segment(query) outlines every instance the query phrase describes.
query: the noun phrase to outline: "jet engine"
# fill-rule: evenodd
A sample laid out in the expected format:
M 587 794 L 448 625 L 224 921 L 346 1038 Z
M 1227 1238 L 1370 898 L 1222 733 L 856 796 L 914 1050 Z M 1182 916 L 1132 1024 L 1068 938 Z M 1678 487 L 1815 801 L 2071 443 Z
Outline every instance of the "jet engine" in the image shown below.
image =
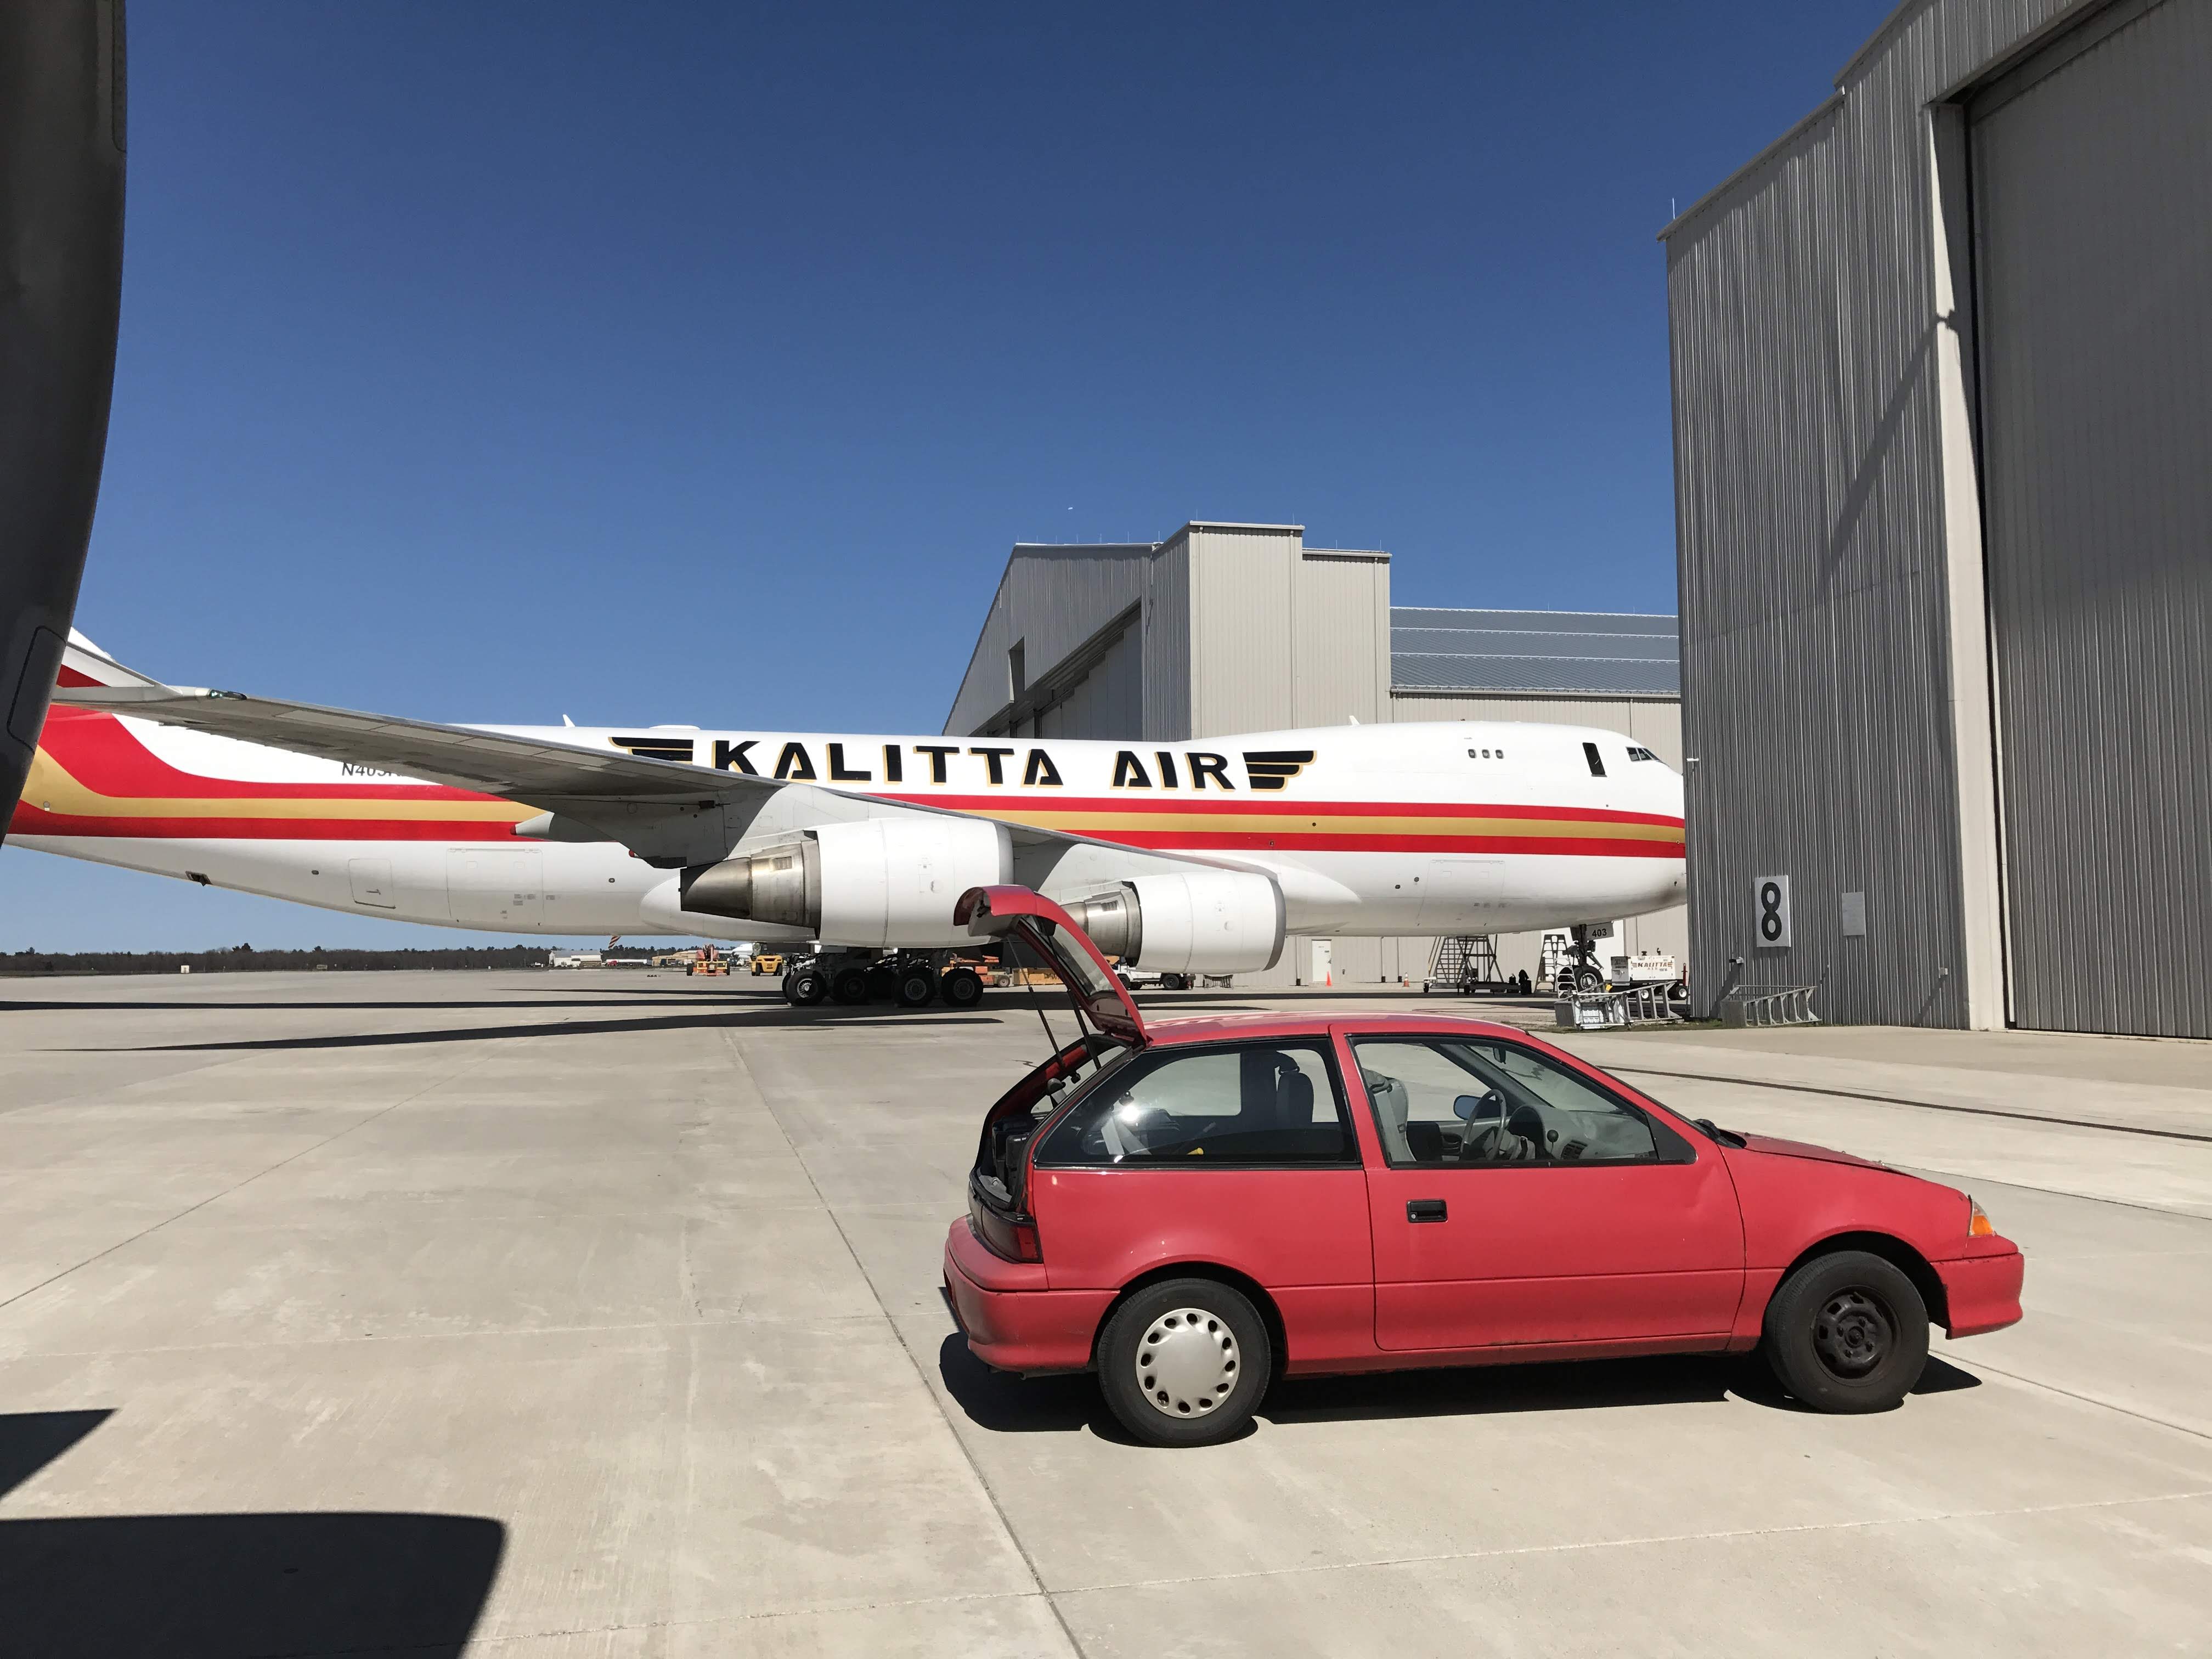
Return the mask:
M 1012 846 L 1006 826 L 976 819 L 931 815 L 823 824 L 798 839 L 684 871 L 681 878 L 684 910 L 799 928 L 827 944 L 884 948 L 945 946 L 972 943 L 969 934 L 952 924 L 953 906 L 967 888 L 1008 883 L 1012 876 Z
M 1141 876 L 1122 883 L 1115 890 L 1069 903 L 1064 908 L 1103 952 L 1148 970 L 1180 973 L 1225 973 L 1271 969 L 1279 957 L 1286 933 L 1284 897 L 1273 880 L 1263 874 L 1228 871 L 1195 871 L 1187 873 Z

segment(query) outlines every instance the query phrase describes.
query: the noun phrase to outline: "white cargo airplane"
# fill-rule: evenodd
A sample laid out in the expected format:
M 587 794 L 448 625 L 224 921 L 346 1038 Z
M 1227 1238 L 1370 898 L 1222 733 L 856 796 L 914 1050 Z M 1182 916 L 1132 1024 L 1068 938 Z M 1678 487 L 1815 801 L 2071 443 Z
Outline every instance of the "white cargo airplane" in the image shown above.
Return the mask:
M 1680 902 L 1684 884 L 1683 793 L 1680 775 L 1615 732 L 1562 726 L 1471 721 L 1326 727 L 1161 744 L 583 727 L 455 726 L 168 685 L 130 672 L 76 634 L 9 839 L 16 845 L 342 910 L 473 929 L 570 935 L 641 932 L 926 953 L 972 942 L 952 913 L 967 888 L 1018 882 L 1060 901 L 1106 951 L 1145 970 L 1227 974 L 1272 966 L 1290 933 L 1333 936 L 1500 933 L 1635 915 Z

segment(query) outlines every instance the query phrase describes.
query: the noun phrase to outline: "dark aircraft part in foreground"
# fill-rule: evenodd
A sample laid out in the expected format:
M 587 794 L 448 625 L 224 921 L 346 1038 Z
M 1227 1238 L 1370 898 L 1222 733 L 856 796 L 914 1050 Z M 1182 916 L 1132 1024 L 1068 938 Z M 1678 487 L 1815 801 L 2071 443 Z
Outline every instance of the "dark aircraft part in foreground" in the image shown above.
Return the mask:
M 75 607 L 101 473 L 113 377 L 122 271 L 125 118 L 124 0 L 7 0 L 0 5 L 0 836 L 14 811 L 40 734 Z

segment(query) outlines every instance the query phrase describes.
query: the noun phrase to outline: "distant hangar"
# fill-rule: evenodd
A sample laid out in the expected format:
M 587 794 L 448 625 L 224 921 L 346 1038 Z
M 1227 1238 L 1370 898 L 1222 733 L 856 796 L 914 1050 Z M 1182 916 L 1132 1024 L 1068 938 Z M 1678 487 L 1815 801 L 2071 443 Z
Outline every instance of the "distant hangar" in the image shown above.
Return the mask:
M 1698 982 L 1819 983 L 1831 1019 L 2212 1037 L 2212 7 L 2199 0 L 1908 0 L 1838 73 L 1833 96 L 1663 232 L 1670 320 L 1694 969 Z
M 1392 606 L 1387 552 L 1306 547 L 1300 526 L 1191 522 L 1160 542 L 1086 545 L 1021 544 L 1013 547 L 944 729 L 948 735 L 1171 740 L 1299 726 L 1464 719 L 1557 721 L 1618 729 L 1678 769 L 1681 760 L 1679 663 L 1674 617 Z M 1334 940 L 1325 969 L 1338 984 L 1421 979 L 1431 960 L 1431 939 Z M 1626 949 L 1686 951 L 1686 915 L 1681 908 L 1626 922 Z M 1293 939 L 1274 970 L 1238 979 L 1255 988 L 1290 984 L 1316 971 L 1312 941 Z M 1539 970 L 1540 939 L 1525 934 L 1499 940 L 1503 969 Z

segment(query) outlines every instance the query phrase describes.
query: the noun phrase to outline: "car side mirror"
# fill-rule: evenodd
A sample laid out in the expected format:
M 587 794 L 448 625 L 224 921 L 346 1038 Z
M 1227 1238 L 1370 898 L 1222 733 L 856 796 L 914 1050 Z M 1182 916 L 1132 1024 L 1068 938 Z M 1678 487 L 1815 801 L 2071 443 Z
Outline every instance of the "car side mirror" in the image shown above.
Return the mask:
M 1462 1121 L 1471 1122 L 1480 1115 L 1502 1119 L 1504 1113 L 1504 1101 L 1494 1090 L 1480 1095 L 1461 1095 L 1455 1099 L 1453 1109 L 1455 1115 Z

